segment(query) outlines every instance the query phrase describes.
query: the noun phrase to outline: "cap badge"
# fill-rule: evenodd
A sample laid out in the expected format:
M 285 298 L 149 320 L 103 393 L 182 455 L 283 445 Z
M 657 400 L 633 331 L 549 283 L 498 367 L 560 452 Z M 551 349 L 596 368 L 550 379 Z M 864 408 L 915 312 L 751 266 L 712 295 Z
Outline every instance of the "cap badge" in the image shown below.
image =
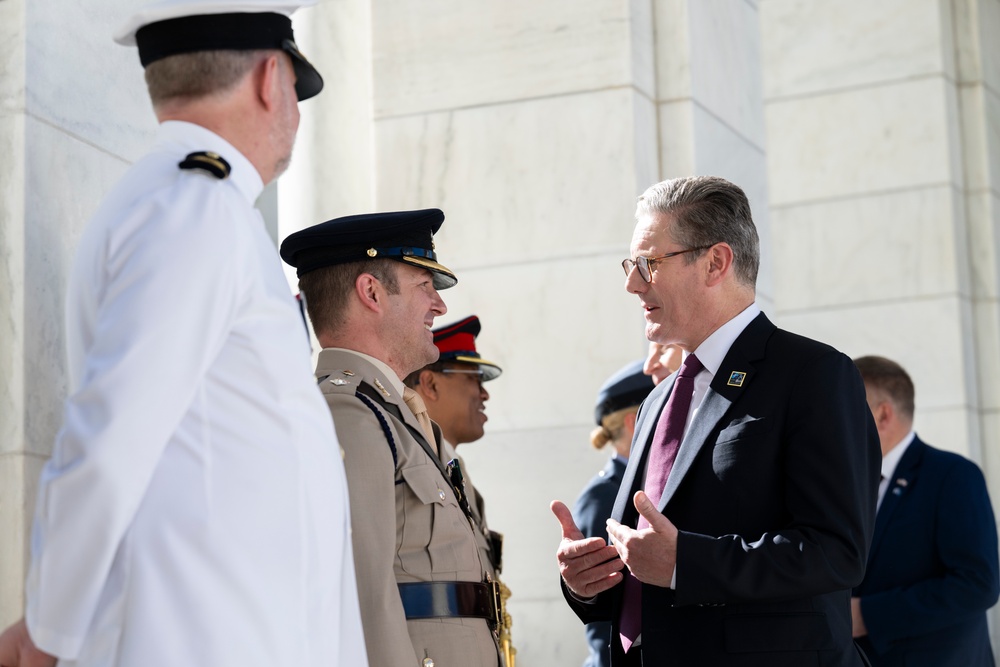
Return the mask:
M 352 371 L 350 370 L 343 370 L 342 372 L 343 376 L 352 377 L 356 374 Z
M 728 386 L 741 387 L 746 377 L 746 372 L 733 371 L 730 376 L 727 383 Z
M 376 387 L 386 398 L 390 397 L 390 393 L 381 383 L 378 378 L 374 378 L 374 383 Z
M 376 249 L 374 248 L 369 248 L 367 251 L 367 255 L 372 258 L 376 257 L 378 253 Z
M 334 378 L 330 380 L 331 383 L 337 386 L 343 386 L 348 384 L 349 383 L 345 380 L 341 378 Z

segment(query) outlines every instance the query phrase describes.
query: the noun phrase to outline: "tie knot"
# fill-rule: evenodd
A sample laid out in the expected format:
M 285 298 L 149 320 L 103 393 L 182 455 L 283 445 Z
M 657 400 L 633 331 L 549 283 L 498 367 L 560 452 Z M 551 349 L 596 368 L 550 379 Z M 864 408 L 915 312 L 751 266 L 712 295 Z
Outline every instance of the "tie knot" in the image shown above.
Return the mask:
M 692 378 L 694 377 L 704 369 L 704 367 L 694 353 L 688 355 L 679 370 L 679 377 Z
M 426 407 L 419 393 L 409 387 L 404 388 L 403 398 L 404 402 L 414 415 L 418 415 L 423 412 L 426 412 Z

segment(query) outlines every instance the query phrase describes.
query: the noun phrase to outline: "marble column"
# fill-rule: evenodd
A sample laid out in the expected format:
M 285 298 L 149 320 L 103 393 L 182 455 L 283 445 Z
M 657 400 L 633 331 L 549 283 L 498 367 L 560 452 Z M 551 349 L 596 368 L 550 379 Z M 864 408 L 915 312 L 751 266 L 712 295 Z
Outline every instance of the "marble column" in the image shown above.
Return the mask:
M 19 617 L 23 591 L 25 514 L 24 387 L 24 198 L 25 46 L 24 34 L 25 6 L 23 0 L 0 2 L 0 143 L 0 152 L 7 157 L 0 168 L 0 528 L 8 538 L 0 541 L 0 627 Z
M 986 471 L 995 507 L 1000 499 L 1000 355 L 998 254 L 1000 247 L 1000 49 L 994 36 L 1000 21 L 998 0 L 850 0 L 834 3 L 803 3 L 790 0 L 760 0 L 771 208 L 775 249 L 775 303 L 781 325 L 831 343 L 851 355 L 880 354 L 898 361 L 912 374 L 916 387 L 915 429 L 931 444 L 969 456 Z

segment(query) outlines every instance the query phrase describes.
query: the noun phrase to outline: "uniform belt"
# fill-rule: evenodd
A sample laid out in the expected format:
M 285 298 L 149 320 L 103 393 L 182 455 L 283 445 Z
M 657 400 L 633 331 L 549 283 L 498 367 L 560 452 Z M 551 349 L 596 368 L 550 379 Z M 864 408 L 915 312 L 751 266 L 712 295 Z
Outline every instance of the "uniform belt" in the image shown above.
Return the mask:
M 498 620 L 494 583 L 435 581 L 431 582 L 399 583 L 398 587 L 404 610 L 407 619 L 419 619 L 453 617 L 470 617 L 485 618 L 494 628 Z

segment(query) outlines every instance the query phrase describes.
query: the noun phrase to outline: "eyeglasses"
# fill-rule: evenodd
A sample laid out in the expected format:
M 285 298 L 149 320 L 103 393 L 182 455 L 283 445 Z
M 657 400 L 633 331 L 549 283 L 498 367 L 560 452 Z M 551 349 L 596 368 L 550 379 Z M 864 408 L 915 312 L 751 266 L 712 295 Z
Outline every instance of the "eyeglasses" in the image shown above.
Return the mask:
M 652 279 L 652 272 L 655 268 L 655 264 L 660 261 L 668 258 L 687 253 L 704 250 L 712 247 L 711 245 L 689 248 L 684 250 L 668 253 L 664 255 L 656 257 L 651 257 L 639 256 L 634 259 L 630 258 L 622 260 L 622 267 L 626 275 L 630 275 L 633 268 L 637 269 L 641 278 L 646 282 L 650 283 Z

